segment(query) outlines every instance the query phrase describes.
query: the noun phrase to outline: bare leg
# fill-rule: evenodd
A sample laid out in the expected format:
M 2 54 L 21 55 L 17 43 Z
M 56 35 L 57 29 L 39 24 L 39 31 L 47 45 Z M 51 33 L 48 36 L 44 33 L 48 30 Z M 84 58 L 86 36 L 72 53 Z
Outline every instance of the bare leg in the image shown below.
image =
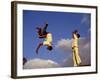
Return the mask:
M 39 47 L 40 48 L 43 44 L 44 43 L 39 43 L 39 44 L 36 50 L 36 54 L 38 54 Z

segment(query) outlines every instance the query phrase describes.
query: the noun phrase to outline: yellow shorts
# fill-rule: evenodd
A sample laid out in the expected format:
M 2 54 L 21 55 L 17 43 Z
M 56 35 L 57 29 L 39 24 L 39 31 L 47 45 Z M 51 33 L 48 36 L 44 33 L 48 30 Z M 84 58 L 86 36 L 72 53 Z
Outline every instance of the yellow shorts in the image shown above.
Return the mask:
M 44 41 L 43 44 L 44 45 L 48 46 L 52 46 L 51 42 L 47 41 Z

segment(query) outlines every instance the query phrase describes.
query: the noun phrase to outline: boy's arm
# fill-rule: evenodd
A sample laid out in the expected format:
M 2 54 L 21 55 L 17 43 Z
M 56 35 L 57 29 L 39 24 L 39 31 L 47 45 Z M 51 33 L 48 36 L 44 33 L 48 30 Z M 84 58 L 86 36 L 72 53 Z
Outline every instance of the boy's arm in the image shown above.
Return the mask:
M 45 35 L 39 35 L 38 34 L 39 38 L 45 38 L 47 36 Z

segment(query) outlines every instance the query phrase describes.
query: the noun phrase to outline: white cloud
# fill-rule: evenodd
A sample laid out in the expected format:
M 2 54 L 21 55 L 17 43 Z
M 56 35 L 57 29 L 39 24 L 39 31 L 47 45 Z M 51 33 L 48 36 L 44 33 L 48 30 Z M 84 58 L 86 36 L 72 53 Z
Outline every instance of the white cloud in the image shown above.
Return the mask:
M 90 24 L 90 20 L 89 15 L 83 15 L 83 18 L 81 20 L 81 24 L 84 24 L 89 25 Z
M 90 39 L 88 38 L 80 38 L 79 43 L 79 52 L 81 53 L 79 53 L 82 60 L 82 64 L 87 65 L 89 65 L 91 62 L 90 54 L 91 56 L 90 51 Z M 56 49 L 58 49 L 62 51 L 65 51 L 66 54 L 67 52 L 70 53 L 72 53 L 72 48 L 71 47 L 72 43 L 72 39 L 62 39 L 58 41 L 56 45 Z M 72 55 L 68 55 L 67 57 L 66 55 L 66 59 L 63 63 L 63 66 L 73 66 L 73 62 Z
M 57 63 L 51 60 L 47 60 L 36 58 L 28 61 L 26 62 L 28 63 L 24 63 L 26 64 L 22 67 L 25 69 L 29 69 L 42 68 L 50 68 L 59 67 L 61 66 Z
M 72 55 L 71 55 L 65 59 L 62 64 L 62 66 L 67 67 L 72 67 L 73 66 L 73 62 Z
M 90 65 L 91 61 L 91 55 L 90 46 L 90 42 L 88 40 L 86 44 L 84 44 L 84 45 L 80 50 L 80 54 L 82 61 L 83 64 Z
M 71 55 L 67 55 L 65 60 L 64 58 L 64 61 L 62 61 L 62 64 L 58 64 L 57 62 L 50 60 L 39 59 L 39 58 L 32 59 L 28 61 L 27 62 L 24 66 L 23 68 L 25 69 L 29 69 L 42 68 L 52 68 L 56 67 L 54 68 L 59 67 L 69 67 L 73 66 L 73 62 L 72 55 L 71 52 L 72 54 L 72 48 L 71 47 L 72 43 L 72 39 L 62 39 L 60 40 L 59 40 L 55 46 L 55 49 L 58 49 L 66 53 L 67 54 L 71 54 Z M 79 43 L 79 52 L 81 53 L 79 53 L 82 60 L 82 64 L 87 65 L 89 65 L 91 63 L 91 59 L 90 44 L 90 39 L 86 38 L 80 38 Z
M 85 26 L 89 28 L 87 29 L 90 34 L 91 30 L 91 22 L 90 15 L 88 14 L 84 14 L 83 17 L 80 22 L 80 27 L 83 23 L 85 25 L 84 28 Z
M 62 39 L 60 40 L 59 40 L 55 46 L 56 48 L 60 48 L 62 51 L 71 51 L 71 49 L 72 39 Z

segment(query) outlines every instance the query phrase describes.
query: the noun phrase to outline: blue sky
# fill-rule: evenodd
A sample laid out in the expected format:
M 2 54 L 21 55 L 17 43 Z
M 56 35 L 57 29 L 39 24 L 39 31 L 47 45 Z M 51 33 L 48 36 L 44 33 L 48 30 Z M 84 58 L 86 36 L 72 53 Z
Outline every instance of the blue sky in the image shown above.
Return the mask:
M 70 39 L 72 38 L 72 34 L 73 30 L 77 29 L 79 32 L 81 36 L 82 37 L 89 38 L 90 36 L 90 16 L 92 15 L 85 13 L 76 13 L 72 12 L 74 13 L 62 12 L 56 12 L 40 11 L 24 10 L 23 11 L 23 56 L 29 60 L 32 59 L 38 58 L 43 59 L 47 59 L 52 60 L 60 64 L 69 56 L 70 56 L 71 52 L 67 52 L 67 51 L 65 52 L 59 49 L 55 48 L 56 47 L 54 46 L 58 44 L 56 43 L 62 39 Z M 46 46 L 41 47 L 39 51 L 39 52 L 38 56 L 35 51 L 38 45 L 38 43 L 43 41 L 43 39 L 39 39 L 37 35 L 36 28 L 37 27 L 39 26 L 42 27 L 44 26 L 45 22 L 48 22 L 48 26 L 47 31 L 52 33 L 53 37 L 53 47 L 54 49 L 52 51 L 48 51 L 46 48 Z M 69 54 L 66 54 L 67 53 Z

